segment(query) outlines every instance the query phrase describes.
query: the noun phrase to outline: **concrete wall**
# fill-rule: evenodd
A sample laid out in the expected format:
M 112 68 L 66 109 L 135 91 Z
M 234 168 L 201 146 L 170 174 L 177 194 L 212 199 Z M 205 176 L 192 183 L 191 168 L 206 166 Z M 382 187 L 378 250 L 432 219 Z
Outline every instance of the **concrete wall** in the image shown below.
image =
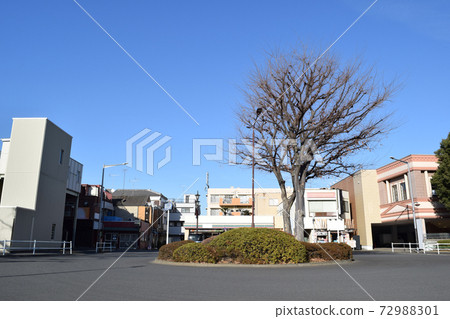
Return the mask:
M 376 170 L 362 170 L 332 186 L 334 188 L 339 188 L 348 191 L 352 213 L 352 218 L 354 219 L 357 233 L 360 237 L 360 242 L 364 249 L 373 249 L 372 230 L 371 223 L 380 223 L 381 219 L 379 210 L 380 204 L 380 187 L 377 181 L 377 174 Z
M 5 178 L 1 205 L 13 207 L 17 206 L 35 211 L 33 234 L 33 240 L 61 240 L 63 224 L 67 180 L 72 137 L 66 133 L 46 118 L 20 118 L 13 120 L 9 151 L 4 178 Z M 21 237 L 22 232 L 28 232 L 28 220 L 20 214 L 17 217 L 24 221 L 23 225 L 17 222 L 13 230 Z M 52 239 L 52 227 L 54 223 L 55 229 Z M 8 236 L 3 239 L 11 239 Z
M 354 175 L 355 205 L 355 211 L 357 218 L 356 228 L 357 228 L 361 243 L 364 249 L 373 249 L 372 230 L 371 223 L 380 223 L 381 221 L 379 209 L 380 205 L 379 192 L 377 180 L 377 174 L 376 170 L 362 170 Z
M 33 239 L 35 211 L 19 207 L 14 207 L 0 206 L 0 214 L 1 218 L 0 225 L 0 239 L 13 240 L 24 240 L 28 241 Z

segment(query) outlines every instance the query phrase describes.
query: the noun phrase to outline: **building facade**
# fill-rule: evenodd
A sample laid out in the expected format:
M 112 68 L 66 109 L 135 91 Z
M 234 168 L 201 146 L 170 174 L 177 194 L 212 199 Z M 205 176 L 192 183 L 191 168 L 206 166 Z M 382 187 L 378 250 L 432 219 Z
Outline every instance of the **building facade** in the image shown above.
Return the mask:
M 190 220 L 195 219 L 196 199 L 196 194 L 184 194 L 182 200 L 173 200 L 173 208 L 169 214 L 169 242 L 184 240 L 186 236 L 185 237 L 186 230 L 185 226 L 186 220 Z
M 118 248 L 126 248 L 131 244 L 136 241 L 135 248 L 146 249 L 158 248 L 165 243 L 166 221 L 163 208 L 167 202 L 167 198 L 163 194 L 147 189 L 142 190 L 136 189 L 119 189 L 112 192 L 112 196 L 114 207 L 114 212 L 113 216 L 105 216 L 104 221 L 104 240 L 112 242 Z
M 80 190 L 76 189 L 81 180 L 82 168 L 81 164 L 70 159 L 72 137 L 46 118 L 14 118 L 12 127 L 11 138 L 2 139 L 2 149 L 0 161 L 0 239 L 11 240 L 27 240 L 50 241 L 73 240 L 73 224 L 64 225 L 66 206 L 66 201 L 75 202 Z
M 99 185 L 82 184 L 81 187 L 77 212 L 76 226 L 76 235 L 74 243 L 74 247 L 79 248 L 95 248 L 97 242 L 100 236 L 99 232 L 100 230 L 100 193 L 101 186 Z M 112 202 L 112 196 L 110 192 L 104 189 L 103 200 L 104 216 L 112 216 L 114 209 Z
M 439 166 L 435 155 L 410 155 L 374 170 L 360 171 L 334 185 L 336 187 L 348 190 L 351 198 L 351 203 L 354 207 L 357 232 L 361 237 L 363 248 L 368 249 L 388 246 L 393 242 L 399 243 L 406 242 L 421 243 L 428 239 L 450 236 L 450 212 L 446 210 L 435 195 L 430 181 Z M 417 238 L 414 226 L 414 214 L 416 218 Z M 408 164 L 403 162 L 409 163 L 411 175 L 408 177 Z
M 305 203 L 304 230 L 305 237 L 310 242 L 347 242 L 353 246 L 354 224 L 351 214 L 349 192 L 335 189 L 305 189 Z M 235 228 L 237 223 L 240 227 L 251 227 L 252 193 L 250 188 L 232 188 L 209 188 L 207 196 L 207 214 L 216 226 L 211 228 L 216 230 L 221 229 Z M 255 227 L 266 227 L 284 230 L 281 192 L 279 188 L 265 189 L 257 188 L 255 192 Z M 291 218 L 291 226 L 295 229 L 294 217 L 295 203 L 291 208 L 290 214 Z M 192 229 L 192 223 L 187 223 L 187 228 Z M 236 223 L 231 223 L 233 217 L 236 217 Z M 222 223 L 220 217 L 228 218 Z M 288 192 L 292 192 L 292 188 L 288 188 Z

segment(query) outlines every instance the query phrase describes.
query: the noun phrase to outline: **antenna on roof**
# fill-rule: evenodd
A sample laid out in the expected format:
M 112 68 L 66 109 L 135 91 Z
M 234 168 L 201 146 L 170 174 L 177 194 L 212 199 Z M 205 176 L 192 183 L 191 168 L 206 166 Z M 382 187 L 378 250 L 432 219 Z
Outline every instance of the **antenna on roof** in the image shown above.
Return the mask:
M 208 191 L 209 187 L 209 172 L 206 172 L 206 185 L 205 190 Z

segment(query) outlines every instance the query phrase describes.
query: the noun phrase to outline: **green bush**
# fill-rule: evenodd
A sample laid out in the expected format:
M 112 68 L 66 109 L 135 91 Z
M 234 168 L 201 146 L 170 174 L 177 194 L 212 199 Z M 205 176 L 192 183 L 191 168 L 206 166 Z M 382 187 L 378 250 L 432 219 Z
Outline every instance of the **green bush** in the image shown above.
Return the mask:
M 324 243 L 320 244 L 316 243 L 311 243 L 303 242 L 302 244 L 304 245 L 308 254 L 309 259 L 320 259 L 329 261 L 332 260 L 347 260 L 353 258 L 353 254 L 352 249 L 349 245 L 342 243 Z
M 217 257 L 213 249 L 204 245 L 200 243 L 189 243 L 178 248 L 174 251 L 173 255 L 173 259 L 178 262 L 195 262 L 202 263 L 200 262 L 209 263 L 217 263 Z
M 449 245 L 440 245 L 440 247 L 438 248 L 442 249 L 446 249 L 450 248 L 450 244 L 450 239 L 445 239 L 441 240 L 436 241 L 440 244 L 449 244 Z
M 223 259 L 230 258 L 234 261 L 247 264 L 267 264 L 290 263 L 300 263 L 307 262 L 307 254 L 304 246 L 291 235 L 278 230 L 262 228 L 240 228 L 228 231 L 218 236 L 211 241 L 208 246 L 214 248 L 219 259 Z
M 184 245 L 191 243 L 193 243 L 193 241 L 189 240 L 183 240 L 185 241 L 180 241 L 174 242 L 164 245 L 159 249 L 158 258 L 158 259 L 165 260 L 173 260 L 173 254 L 176 249 Z
M 203 245 L 207 245 L 218 236 L 216 235 L 217 236 L 213 236 L 205 239 L 201 242 Z

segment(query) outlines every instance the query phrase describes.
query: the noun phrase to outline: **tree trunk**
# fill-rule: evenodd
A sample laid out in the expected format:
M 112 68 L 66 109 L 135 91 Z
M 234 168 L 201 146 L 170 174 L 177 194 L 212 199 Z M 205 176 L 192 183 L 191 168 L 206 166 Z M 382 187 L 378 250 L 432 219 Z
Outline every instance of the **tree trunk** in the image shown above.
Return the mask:
M 305 201 L 304 197 L 305 193 L 305 174 L 304 172 L 300 174 L 299 178 L 294 178 L 294 189 L 296 194 L 295 205 L 295 213 L 294 220 L 295 224 L 294 233 L 295 238 L 300 241 L 305 241 L 304 231 L 305 233 L 304 225 L 305 205 Z
M 288 195 L 286 191 L 285 182 L 279 170 L 274 170 L 274 173 L 276 177 L 281 191 L 282 207 L 281 214 L 282 212 L 283 220 L 283 224 L 284 230 L 286 233 L 293 234 L 292 229 L 290 217 L 290 210 L 292 206 L 293 202 L 293 200 L 292 196 L 296 196 L 293 194 Z
M 292 205 L 289 205 L 289 202 L 287 198 L 282 198 L 282 211 L 284 230 L 287 233 L 292 234 L 292 230 L 290 216 L 289 212 Z

